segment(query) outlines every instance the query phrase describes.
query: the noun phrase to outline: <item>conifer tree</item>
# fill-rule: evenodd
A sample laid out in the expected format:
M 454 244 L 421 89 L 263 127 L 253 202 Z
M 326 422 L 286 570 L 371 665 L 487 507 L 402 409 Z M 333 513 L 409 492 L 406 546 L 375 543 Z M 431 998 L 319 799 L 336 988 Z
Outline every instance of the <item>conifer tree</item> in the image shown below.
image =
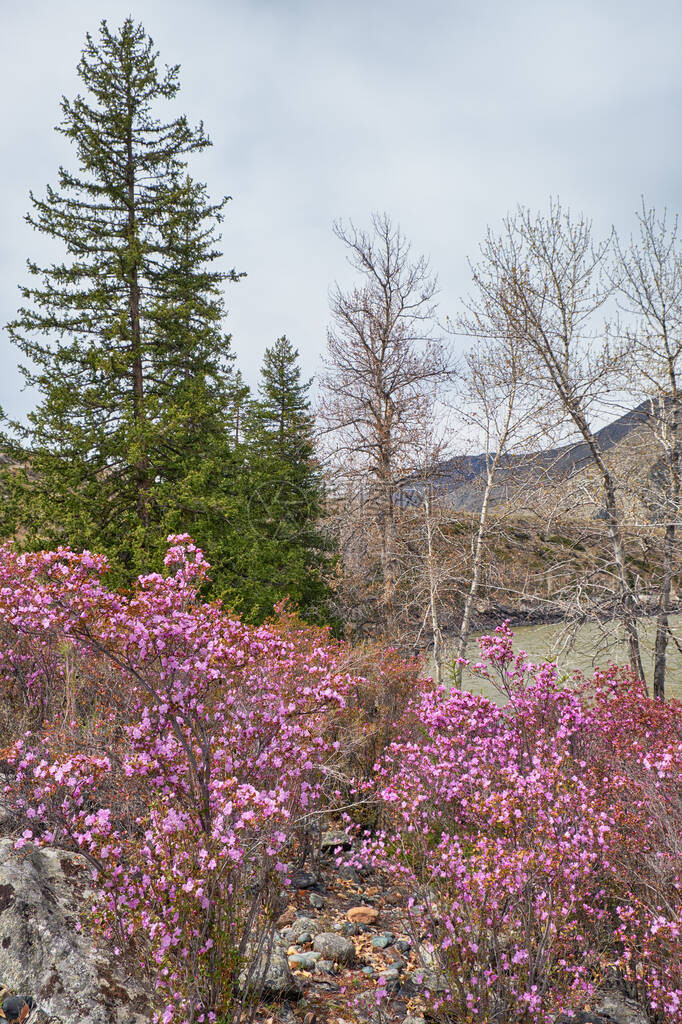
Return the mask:
M 326 580 L 330 568 L 331 558 L 327 542 L 319 527 L 323 495 L 321 471 L 315 457 L 314 423 L 309 400 L 310 381 L 302 381 L 298 352 L 284 335 L 265 352 L 258 391 L 259 397 L 251 406 L 246 426 L 249 472 L 248 519 L 244 553 L 250 586 L 247 614 L 258 620 L 271 611 L 273 604 L 285 597 L 291 598 L 306 619 L 322 622 L 329 620 L 330 593 Z
M 42 199 L 32 194 L 28 223 L 66 249 L 64 261 L 42 267 L 29 261 L 33 282 L 22 289 L 24 304 L 8 330 L 27 359 L 23 377 L 41 396 L 25 427 L 12 423 L 19 469 L 5 475 L 7 491 L 5 531 L 18 532 L 30 546 L 64 543 L 105 552 L 111 557 L 120 581 L 129 579 L 163 550 L 166 532 L 187 528 L 211 552 L 238 519 L 240 453 L 235 443 L 235 415 L 245 396 L 223 328 L 222 284 L 242 275 L 216 269 L 218 230 L 227 198 L 212 203 L 205 186 L 187 175 L 187 158 L 211 145 L 201 123 L 193 128 L 183 115 L 167 121 L 157 118 L 156 106 L 178 94 L 178 66 L 160 69 L 152 39 L 129 17 L 117 33 L 102 21 L 97 42 L 89 34 L 77 69 L 86 93 L 61 103 L 63 118 L 57 130 L 74 144 L 78 170 L 59 169 L 58 187 L 48 186 Z M 229 566 L 218 564 L 213 572 L 230 574 Z

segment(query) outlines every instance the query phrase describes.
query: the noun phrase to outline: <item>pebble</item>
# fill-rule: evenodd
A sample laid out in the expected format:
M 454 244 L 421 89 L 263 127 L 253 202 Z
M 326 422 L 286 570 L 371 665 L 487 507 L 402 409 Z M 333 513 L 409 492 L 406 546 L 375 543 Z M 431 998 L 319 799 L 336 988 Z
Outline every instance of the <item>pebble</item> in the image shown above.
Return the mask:
M 321 909 L 325 906 L 325 901 L 323 897 L 317 893 L 313 892 L 309 896 L 309 902 L 311 906 L 315 909 Z
M 349 922 L 370 925 L 375 923 L 379 916 L 379 912 L 375 907 L 364 906 L 356 906 L 351 908 L 347 911 L 346 916 Z
M 282 915 L 281 914 L 276 923 L 277 928 L 281 930 L 291 925 L 295 919 L 296 913 L 295 907 L 292 905 L 286 909 Z
M 289 956 L 289 966 L 293 969 L 310 970 L 314 969 L 317 961 L 321 959 L 321 954 L 317 952 L 305 952 L 303 953 L 297 953 Z
M 387 981 L 394 981 L 399 979 L 399 971 L 394 968 L 386 968 L 381 971 L 379 976 L 380 980 L 382 978 Z
M 297 941 L 299 935 L 306 933 L 313 935 L 320 931 L 320 925 L 315 919 L 305 916 L 294 918 L 292 925 L 283 931 L 282 936 L 283 940 L 289 943 Z
M 340 935 L 330 932 L 325 932 L 316 936 L 313 943 L 313 948 L 325 958 L 337 962 L 347 964 L 352 963 L 356 956 L 354 944 L 348 939 Z
M 374 948 L 381 949 L 385 949 L 393 943 L 394 939 L 394 935 L 390 932 L 386 932 L 371 938 L 371 943 Z
M 338 849 L 347 850 L 352 849 L 352 841 L 350 837 L 346 832 L 334 830 L 330 830 L 322 834 L 320 845 L 321 851 L 328 853 Z
M 361 970 L 363 974 L 369 977 L 375 977 L 375 971 L 373 967 L 369 966 L 364 966 Z
M 296 932 L 307 931 L 313 932 L 314 931 L 319 930 L 317 923 L 315 919 L 303 914 L 296 917 L 292 923 L 291 930 L 295 930 Z
M 316 965 L 316 969 L 320 972 L 330 975 L 334 975 L 338 973 L 338 970 L 333 961 L 325 959 L 320 959 Z
M 342 864 L 336 871 L 341 879 L 353 882 L 357 884 L 360 882 L 360 876 L 357 871 L 352 865 L 346 864 Z
M 318 979 L 316 976 L 315 981 L 315 985 L 318 990 L 334 993 L 340 992 L 340 987 L 337 983 L 326 977 Z
M 395 946 L 398 951 L 402 953 L 407 953 L 411 950 L 412 946 L 411 942 L 405 939 L 399 939 L 395 942 Z
M 292 888 L 301 889 L 307 889 L 311 888 L 317 884 L 317 878 L 315 874 L 300 870 L 299 870 L 294 872 L 291 878 L 290 884 Z
M 310 932 L 304 931 L 299 934 L 296 938 L 296 944 L 301 945 L 306 944 L 312 942 L 313 937 Z

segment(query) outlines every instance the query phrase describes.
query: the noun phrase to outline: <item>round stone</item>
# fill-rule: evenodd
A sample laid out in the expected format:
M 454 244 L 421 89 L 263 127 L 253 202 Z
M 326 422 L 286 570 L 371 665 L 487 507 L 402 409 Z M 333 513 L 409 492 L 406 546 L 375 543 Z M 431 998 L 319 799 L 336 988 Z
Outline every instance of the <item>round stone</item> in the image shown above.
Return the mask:
M 349 964 L 355 959 L 355 948 L 353 943 L 348 939 L 338 934 L 329 932 L 318 934 L 315 938 L 313 944 L 313 948 L 327 959 L 338 963 Z

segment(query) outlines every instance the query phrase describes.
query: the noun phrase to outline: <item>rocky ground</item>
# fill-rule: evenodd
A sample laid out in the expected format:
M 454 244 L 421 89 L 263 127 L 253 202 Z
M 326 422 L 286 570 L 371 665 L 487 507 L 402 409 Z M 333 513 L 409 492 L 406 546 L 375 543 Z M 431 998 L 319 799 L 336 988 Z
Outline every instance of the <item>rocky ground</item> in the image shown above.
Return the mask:
M 390 885 L 372 872 L 358 871 L 342 858 L 351 848 L 351 840 L 343 832 L 329 831 L 322 836 L 322 858 L 317 872 L 300 871 L 293 875 L 290 905 L 277 923 L 276 943 L 271 958 L 275 987 L 269 993 L 275 997 L 278 983 L 280 1002 L 262 1006 L 258 1019 L 263 1024 L 359 1024 L 366 1021 L 375 1024 L 422 1024 L 429 1019 L 423 998 L 424 990 L 439 991 L 445 982 L 438 974 L 431 949 L 412 935 L 407 912 L 407 893 Z M 555 1024 L 647 1024 L 649 1018 L 614 979 L 590 1011 L 559 1019 Z M 385 989 L 388 996 L 378 1009 L 377 992 Z M 335 864 L 340 852 L 342 864 Z
M 347 863 L 336 866 L 337 854 L 350 849 L 350 840 L 344 833 L 332 831 L 323 834 L 320 865 L 316 871 L 298 871 L 293 874 L 290 904 L 279 919 L 271 961 L 289 969 L 275 974 L 289 978 L 296 990 L 288 1006 L 263 1008 L 260 1019 L 273 1022 L 304 1020 L 307 1014 L 314 1014 L 319 1024 L 378 1018 L 376 997 L 379 990 L 386 989 L 389 997 L 383 1004 L 382 1021 L 411 1023 L 422 1019 L 420 993 L 425 985 L 438 986 L 437 976 L 429 966 L 429 951 L 424 947 L 415 946 L 409 934 L 405 911 L 405 895 L 370 872 L 359 872 Z
M 381 876 L 348 863 L 353 857 L 350 838 L 343 832 L 329 831 L 322 835 L 320 856 L 314 867 L 293 871 L 288 906 L 277 922 L 274 946 L 267 958 L 253 960 L 242 972 L 238 983 L 245 992 L 256 982 L 265 983 L 257 1014 L 258 1024 L 424 1024 L 423 989 L 438 990 L 442 985 L 427 945 L 411 934 L 406 909 L 407 893 L 387 883 Z M 52 849 L 15 851 L 10 838 L 0 839 L 0 980 L 14 992 L 33 995 L 38 1005 L 27 1024 L 150 1024 L 150 997 L 134 976 L 134 967 L 97 949 L 78 929 L 78 905 L 89 897 L 87 864 L 80 855 Z M 590 1013 L 577 1014 L 556 1024 L 647 1024 L 647 1015 L 614 984 Z M 388 993 L 379 1010 L 376 995 L 381 991 Z

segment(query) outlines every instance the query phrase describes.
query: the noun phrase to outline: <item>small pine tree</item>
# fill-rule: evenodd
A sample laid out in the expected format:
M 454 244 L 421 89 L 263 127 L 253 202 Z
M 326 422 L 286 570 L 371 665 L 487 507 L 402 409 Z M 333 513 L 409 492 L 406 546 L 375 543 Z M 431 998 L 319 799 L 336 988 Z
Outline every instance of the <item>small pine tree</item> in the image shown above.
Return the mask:
M 165 123 L 154 115 L 157 104 L 177 96 L 179 67 L 159 69 L 152 39 L 128 17 L 117 34 L 102 21 L 97 42 L 89 34 L 77 69 L 87 95 L 62 100 L 63 119 L 57 130 L 75 145 L 79 170 L 59 169 L 59 188 L 48 187 L 44 199 L 31 194 L 32 210 L 26 220 L 38 231 L 64 245 L 66 260 L 44 267 L 28 262 L 35 283 L 21 289 L 25 303 L 8 331 L 29 362 L 22 372 L 41 397 L 26 426 L 11 424 L 19 468 L 6 473 L 5 531 L 19 532 L 29 547 L 64 543 L 103 551 L 111 557 L 119 581 L 125 581 L 158 558 L 168 532 L 182 528 L 193 532 L 210 554 L 234 518 L 240 456 L 234 442 L 238 411 L 246 392 L 233 367 L 229 336 L 224 335 L 222 285 L 242 275 L 216 270 L 218 227 L 227 199 L 211 203 L 205 186 L 187 175 L 187 157 L 211 145 L 202 125 L 191 127 L 183 115 Z M 224 566 L 213 568 L 219 586 Z
M 322 509 L 323 485 L 321 473 L 315 458 L 314 423 L 309 400 L 310 381 L 302 382 L 298 352 L 286 337 L 281 337 L 265 353 L 258 392 L 260 398 L 252 403 L 246 425 L 249 470 L 244 575 L 249 577 L 243 606 L 249 616 L 258 620 L 270 613 L 274 604 L 287 596 L 298 606 L 303 617 L 316 622 L 329 622 L 330 593 L 326 579 L 330 568 L 331 557 L 328 544 L 319 526 Z

